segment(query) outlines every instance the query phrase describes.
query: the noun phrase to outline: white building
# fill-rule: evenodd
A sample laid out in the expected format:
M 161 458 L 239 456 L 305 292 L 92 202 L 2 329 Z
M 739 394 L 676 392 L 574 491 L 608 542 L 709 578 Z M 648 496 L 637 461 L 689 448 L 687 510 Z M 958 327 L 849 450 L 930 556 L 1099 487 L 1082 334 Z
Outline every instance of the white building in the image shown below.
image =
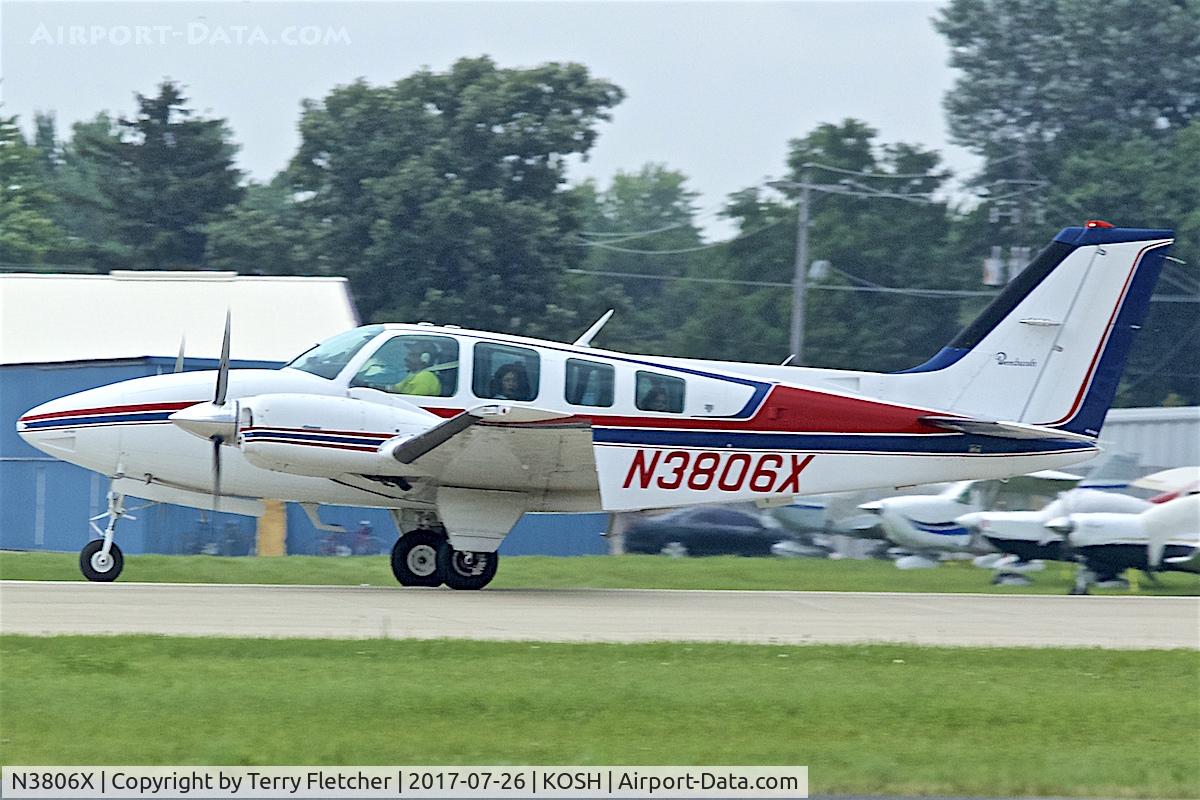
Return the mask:
M 156 271 L 115 271 L 107 275 L 43 274 L 0 274 L 0 365 L 33 364 L 176 356 L 184 338 L 188 358 L 218 358 L 227 309 L 232 316 L 232 361 L 285 362 L 316 342 L 359 324 L 346 279 L 327 277 L 242 276 L 234 272 Z
M 1200 465 L 1200 406 L 1189 407 L 1112 409 L 1108 414 L 1102 430 L 1101 443 L 1106 449 L 1136 455 L 1142 471 L 1149 472 L 1175 467 Z

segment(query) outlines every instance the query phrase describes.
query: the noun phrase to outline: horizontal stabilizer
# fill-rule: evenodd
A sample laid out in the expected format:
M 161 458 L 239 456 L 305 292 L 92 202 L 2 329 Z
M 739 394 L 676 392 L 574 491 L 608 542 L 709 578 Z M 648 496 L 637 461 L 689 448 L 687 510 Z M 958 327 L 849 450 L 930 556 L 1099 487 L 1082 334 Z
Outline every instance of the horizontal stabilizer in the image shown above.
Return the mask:
M 1096 443 L 1094 437 L 1045 426 L 1026 423 L 954 417 L 924 416 L 919 419 L 924 424 L 943 429 L 965 433 L 1011 439 L 1056 439 Z

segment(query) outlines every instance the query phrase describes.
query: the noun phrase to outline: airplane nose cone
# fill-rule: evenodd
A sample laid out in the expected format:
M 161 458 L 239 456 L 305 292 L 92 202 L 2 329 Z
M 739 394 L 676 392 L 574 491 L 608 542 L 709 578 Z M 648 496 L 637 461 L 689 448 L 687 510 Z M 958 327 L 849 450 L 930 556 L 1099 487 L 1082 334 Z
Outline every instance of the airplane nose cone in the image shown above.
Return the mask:
M 45 452 L 44 442 L 48 439 L 61 438 L 63 429 L 72 421 L 64 414 L 76 407 L 71 401 L 71 397 L 53 400 L 30 409 L 19 417 L 16 424 L 16 432 L 26 443 Z
M 182 430 L 207 440 L 217 439 L 231 443 L 237 434 L 237 411 L 236 404 L 231 402 L 219 406 L 208 401 L 185 408 L 170 415 L 168 419 Z
M 972 512 L 956 517 L 954 521 L 956 524 L 969 530 L 981 530 L 984 526 L 985 518 L 983 513 L 979 512 Z

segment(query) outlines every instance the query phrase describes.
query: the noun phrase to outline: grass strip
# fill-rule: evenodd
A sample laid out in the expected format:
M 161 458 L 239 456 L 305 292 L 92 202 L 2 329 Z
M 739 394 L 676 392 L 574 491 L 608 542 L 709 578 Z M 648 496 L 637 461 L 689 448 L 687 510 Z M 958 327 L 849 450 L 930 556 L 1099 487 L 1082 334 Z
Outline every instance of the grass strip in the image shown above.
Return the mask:
M 672 559 L 658 555 L 503 558 L 493 586 L 508 588 L 633 588 L 863 591 L 1066 594 L 1073 582 L 1074 565 L 1049 563 L 1045 571 L 1033 574 L 1031 587 L 992 586 L 992 572 L 975 568 L 968 562 L 950 562 L 935 569 L 902 571 L 885 561 L 719 557 Z M 335 557 L 291 556 L 284 558 L 128 555 L 120 581 L 169 582 L 352 585 L 396 586 L 385 557 Z M 82 580 L 76 553 L 0 552 L 0 578 L 27 580 Z M 1200 575 L 1167 572 L 1158 577 L 1160 586 L 1151 585 L 1141 573 L 1129 572 L 1134 584 L 1128 589 L 1092 590 L 1098 594 L 1200 595 Z
M 0 764 L 697 764 L 808 764 L 813 792 L 1151 797 L 1193 797 L 1200 793 L 1194 759 L 1176 757 L 1195 743 L 1200 720 L 1200 654 L 1180 651 L 1024 650 L 874 646 L 637 645 L 493 643 L 453 641 L 362 641 L 203 639 L 159 637 L 28 637 L 0 635 Z

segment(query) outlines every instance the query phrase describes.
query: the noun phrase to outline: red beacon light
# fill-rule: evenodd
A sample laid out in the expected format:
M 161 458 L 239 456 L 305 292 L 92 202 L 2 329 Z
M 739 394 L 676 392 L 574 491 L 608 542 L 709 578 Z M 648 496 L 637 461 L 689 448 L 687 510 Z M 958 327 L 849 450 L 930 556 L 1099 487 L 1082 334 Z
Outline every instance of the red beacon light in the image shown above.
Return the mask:
M 1085 227 L 1089 229 L 1098 228 L 1103 228 L 1110 229 L 1116 227 L 1107 221 L 1096 219 L 1086 221 Z

